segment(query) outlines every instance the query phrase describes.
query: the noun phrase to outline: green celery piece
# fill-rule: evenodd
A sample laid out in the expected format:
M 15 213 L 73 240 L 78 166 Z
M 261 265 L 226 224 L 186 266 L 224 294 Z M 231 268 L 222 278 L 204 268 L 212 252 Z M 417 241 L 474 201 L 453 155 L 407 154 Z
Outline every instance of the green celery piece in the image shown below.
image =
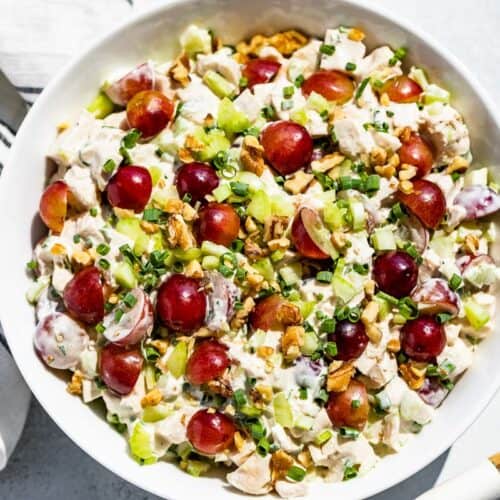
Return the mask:
M 176 378 L 180 378 L 185 372 L 187 362 L 188 354 L 187 344 L 183 341 L 179 341 L 170 355 L 166 363 L 166 365 L 171 374 Z

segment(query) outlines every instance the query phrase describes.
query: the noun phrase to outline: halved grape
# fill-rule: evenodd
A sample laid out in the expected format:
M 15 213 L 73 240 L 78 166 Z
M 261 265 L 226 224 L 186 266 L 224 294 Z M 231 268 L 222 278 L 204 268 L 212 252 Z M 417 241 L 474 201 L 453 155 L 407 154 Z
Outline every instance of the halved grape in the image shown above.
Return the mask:
M 62 181 L 56 181 L 47 187 L 41 197 L 39 207 L 40 216 L 43 221 L 53 232 L 58 233 L 62 231 L 67 212 L 68 198 L 68 186 Z
M 420 316 L 419 318 L 409 321 L 402 327 L 401 334 L 401 344 L 403 352 L 416 361 L 430 362 L 436 358 L 443 350 L 446 344 L 446 335 L 443 327 L 433 316 Z
M 143 63 L 129 72 L 121 78 L 110 85 L 105 91 L 108 97 L 116 104 L 121 106 L 125 106 L 131 98 L 139 92 L 153 89 L 154 81 L 154 72 L 152 66 L 148 63 Z
M 214 168 L 207 164 L 196 162 L 183 164 L 177 172 L 175 183 L 180 199 L 189 194 L 191 204 L 203 201 L 206 195 L 211 194 L 214 189 L 219 185 L 219 178 L 216 173 Z
M 287 323 L 287 309 L 293 308 L 295 306 L 279 295 L 275 294 L 259 300 L 250 315 L 249 320 L 252 329 L 271 330 L 283 330 L 286 325 L 291 323 Z
M 395 297 L 400 298 L 409 295 L 417 283 L 418 275 L 418 267 L 414 259 L 408 253 L 401 251 L 391 251 L 380 255 L 376 258 L 373 267 L 373 277 L 378 287 L 384 292 Z
M 486 186 L 476 185 L 462 189 L 455 199 L 454 204 L 463 207 L 466 212 L 465 220 L 473 220 L 493 214 L 500 210 L 500 195 Z
M 303 207 L 295 217 L 292 224 L 291 233 L 291 238 L 294 245 L 297 250 L 302 256 L 313 259 L 321 260 L 329 258 L 331 256 L 323 250 L 311 236 L 310 232 L 308 231 L 304 220 L 304 215 L 309 225 L 310 228 L 319 215 L 309 208 Z
M 120 168 L 110 180 L 107 187 L 107 195 L 109 203 L 114 207 L 133 210 L 137 213 L 142 212 L 149 201 L 152 190 L 152 182 L 151 175 L 148 169 L 138 166 L 128 165 Z
M 459 302 L 458 295 L 451 290 L 446 280 L 439 278 L 431 278 L 422 283 L 411 295 L 412 299 L 419 304 L 419 308 L 423 310 L 428 314 L 436 314 L 441 312 L 445 312 L 454 315 L 458 314 L 459 306 Z
M 191 418 L 187 427 L 187 436 L 193 447 L 198 451 L 204 454 L 211 455 L 221 452 L 232 445 L 236 427 L 232 419 L 219 411 L 210 411 L 206 409 L 197 411 Z
M 418 83 L 407 76 L 402 75 L 388 81 L 382 88 L 382 92 L 387 93 L 391 101 L 399 103 L 410 103 L 418 101 L 423 91 L 422 87 Z
M 207 340 L 198 345 L 189 358 L 186 369 L 186 376 L 189 382 L 196 385 L 203 384 L 215 379 L 221 376 L 231 363 L 227 354 L 227 347 L 214 340 Z
M 328 335 L 329 341 L 335 342 L 337 347 L 337 354 L 334 359 L 337 359 L 347 361 L 359 358 L 363 353 L 368 343 L 369 339 L 366 333 L 365 328 L 363 323 L 359 321 L 354 323 L 348 320 L 341 320 L 336 323 L 335 330 L 333 333 Z
M 263 59 L 253 59 L 246 63 L 242 71 L 243 76 L 247 79 L 247 86 L 251 89 L 255 85 L 270 82 L 278 72 L 281 66 L 279 62 L 273 60 Z
M 363 429 L 368 419 L 368 415 L 370 406 L 365 385 L 361 382 L 353 379 L 350 382 L 346 390 L 342 392 L 331 392 L 326 406 L 326 410 L 331 421 L 336 427 L 350 427 L 359 430 Z M 354 400 L 358 403 L 353 404 Z
M 401 163 L 413 165 L 413 166 L 417 167 L 417 176 L 422 177 L 429 173 L 432 168 L 434 161 L 434 155 L 431 147 L 419 134 L 412 132 L 409 139 L 403 143 L 401 147 L 398 151 Z
M 199 218 L 196 223 L 197 238 L 200 243 L 206 240 L 229 247 L 233 241 L 237 238 L 240 227 L 240 219 L 236 211 L 230 204 L 211 202 L 201 208 L 199 212 Z
M 329 101 L 333 101 L 339 104 L 343 104 L 353 97 L 354 89 L 354 84 L 352 80 L 342 72 L 336 71 L 321 70 L 316 72 L 305 80 L 301 88 L 304 95 L 308 96 L 313 92 L 321 95 Z
M 133 389 L 138 379 L 141 372 L 144 360 L 139 350 L 116 345 L 117 344 L 109 343 L 100 351 L 99 366 L 99 372 L 102 379 L 106 386 L 114 392 L 122 396 L 129 394 Z

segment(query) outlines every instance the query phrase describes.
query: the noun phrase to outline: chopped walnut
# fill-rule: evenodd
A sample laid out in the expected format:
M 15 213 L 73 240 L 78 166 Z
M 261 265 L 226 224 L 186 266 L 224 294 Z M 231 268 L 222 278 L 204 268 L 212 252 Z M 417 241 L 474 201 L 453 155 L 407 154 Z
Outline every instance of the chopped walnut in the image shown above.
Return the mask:
M 162 400 L 162 395 L 161 391 L 157 388 L 154 388 L 145 395 L 141 400 L 141 404 L 142 408 L 150 407 L 151 406 L 155 406 L 161 402 Z
M 407 181 L 412 179 L 413 178 L 417 175 L 418 171 L 417 167 L 416 167 L 412 165 L 403 163 L 400 167 L 401 169 L 398 174 L 399 179 L 402 181 Z
M 259 346 L 256 350 L 257 355 L 263 359 L 265 359 L 272 355 L 274 353 L 274 349 L 272 347 L 268 346 Z
M 368 324 L 370 325 L 366 325 L 366 333 L 368 337 L 372 343 L 377 344 L 381 341 L 382 337 L 382 333 L 380 329 L 375 325 L 373 324 Z
M 117 207 L 113 207 L 113 211 L 115 215 L 119 218 L 130 218 L 135 216 L 135 214 L 133 210 L 128 209 L 124 209 Z
M 167 223 L 168 241 L 169 244 L 172 248 L 179 247 L 183 250 L 186 250 L 194 246 L 194 238 L 189 228 L 180 215 L 174 214 L 169 218 Z
M 255 302 L 252 297 L 247 297 L 243 302 L 242 307 L 236 311 L 234 316 L 231 321 L 231 328 L 235 330 L 241 328 L 245 324 L 248 317 L 250 313 L 253 309 L 255 305 Z
M 353 377 L 355 370 L 354 366 L 349 362 L 333 361 L 330 365 L 328 370 L 327 383 L 327 392 L 342 392 L 346 390 L 352 377 Z
M 265 281 L 263 276 L 258 273 L 254 272 L 248 272 L 247 275 L 247 282 L 250 288 L 257 292 L 263 289 L 266 285 Z
M 196 260 L 192 260 L 185 266 L 184 270 L 184 274 L 189 277 L 196 278 L 202 278 L 204 275 L 203 270 L 200 263 Z
M 78 250 L 74 252 L 73 253 L 71 257 L 74 263 L 78 264 L 84 267 L 88 266 L 92 263 L 93 259 L 89 252 L 85 251 L 80 251 Z
M 63 245 L 59 243 L 55 243 L 51 248 L 50 250 L 51 254 L 60 256 L 66 254 L 66 247 Z
M 253 36 L 249 43 L 243 42 L 238 43 L 236 47 L 237 52 L 245 56 L 250 55 L 254 55 L 258 56 L 260 49 L 266 45 L 270 45 L 277 49 L 281 54 L 286 56 L 290 55 L 298 49 L 307 44 L 308 38 L 302 34 L 294 30 L 291 30 L 283 32 L 277 33 L 269 38 L 259 34 Z
M 403 143 L 409 141 L 410 137 L 411 137 L 412 131 L 410 127 L 401 127 L 403 128 L 398 128 L 395 130 L 395 134 Z
M 56 128 L 58 134 L 59 134 L 70 128 L 70 123 L 68 122 L 62 122 L 58 124 Z
M 271 251 L 282 250 L 282 251 L 287 250 L 290 246 L 291 243 L 289 239 L 285 237 L 282 237 L 282 238 L 271 240 L 267 243 L 269 248 Z
M 67 392 L 74 395 L 81 395 L 82 393 L 82 382 L 84 378 L 83 374 L 81 371 L 77 370 L 73 373 L 70 383 L 68 383 L 67 388 Z
M 365 34 L 361 29 L 357 28 L 351 28 L 348 34 L 348 38 L 353 41 L 358 41 L 358 42 L 362 41 L 365 37 Z
M 154 347 L 160 354 L 160 355 L 164 355 L 167 352 L 169 344 L 167 341 L 159 339 L 155 339 L 148 342 L 148 344 Z
M 234 443 L 237 450 L 240 451 L 244 448 L 246 441 L 245 439 L 239 431 L 236 431 L 234 435 Z
M 375 281 L 370 279 L 364 283 L 364 290 L 367 296 L 373 296 L 375 292 Z
M 272 478 L 273 482 L 279 479 L 286 477 L 287 472 L 294 463 L 294 458 L 282 450 L 278 450 L 272 454 L 271 461 L 271 470 Z
M 245 229 L 248 233 L 253 233 L 257 231 L 258 231 L 258 227 L 253 218 L 249 216 L 247 216 L 244 223 Z
M 335 248 L 339 250 L 343 249 L 346 246 L 347 242 L 347 238 L 345 234 L 341 231 L 334 231 L 331 236 L 331 241 Z
M 394 353 L 398 353 L 401 349 L 401 344 L 399 339 L 395 338 L 389 340 L 386 347 L 387 351 Z
M 468 161 L 464 158 L 460 156 L 456 156 L 448 166 L 446 169 L 446 174 L 451 174 L 455 172 L 463 172 L 468 169 L 470 165 L 469 161 Z
M 284 186 L 285 190 L 294 195 L 304 192 L 314 178 L 314 175 L 307 173 L 302 170 L 298 170 L 297 172 L 292 175 L 289 179 L 285 181 Z
M 371 164 L 381 166 L 385 164 L 387 160 L 387 153 L 383 148 L 377 146 L 377 147 L 373 148 L 370 153 L 370 160 Z
M 244 138 L 240 155 L 240 159 L 244 169 L 253 173 L 260 177 L 264 170 L 265 165 L 264 160 L 264 149 L 256 137 L 249 135 Z
M 267 385 L 260 384 L 255 386 L 255 391 L 259 394 L 259 398 L 265 403 L 269 403 L 272 401 L 273 395 L 273 391 L 272 387 Z
M 326 155 L 320 159 L 314 160 L 311 164 L 311 170 L 319 172 L 326 172 L 339 165 L 345 160 L 345 156 L 337 152 L 330 154 Z
M 400 180 L 398 187 L 400 191 L 406 194 L 409 194 L 413 192 L 413 185 L 411 181 L 407 180 L 402 180 L 401 182 Z
M 389 106 L 391 102 L 389 97 L 387 93 L 385 92 L 383 92 L 380 97 L 380 103 L 381 105 L 386 107 Z
M 169 76 L 175 81 L 181 84 L 182 87 L 186 87 L 190 83 L 189 70 L 189 59 L 187 55 L 183 53 L 178 57 L 175 60 L 173 64 L 169 70 Z
M 276 315 L 278 322 L 286 326 L 298 325 L 298 324 L 302 323 L 302 316 L 299 307 L 289 302 L 285 302 L 279 306 Z
M 389 179 L 394 176 L 396 172 L 396 168 L 392 165 L 388 164 L 380 166 L 375 166 L 375 172 L 385 178 Z
M 249 237 L 244 242 L 244 254 L 248 257 L 250 261 L 254 261 L 266 256 L 268 254 L 268 250 L 260 247 L 253 239 Z
M 119 296 L 117 294 L 113 293 L 109 296 L 108 301 L 111 304 L 117 304 L 119 300 Z
M 420 389 L 423 385 L 425 381 L 426 369 L 427 365 L 424 363 L 419 363 L 411 361 L 408 363 L 399 365 L 399 369 L 403 378 L 411 389 L 416 390 Z
M 181 148 L 178 150 L 178 154 L 179 160 L 183 163 L 190 163 L 195 161 L 195 159 L 192 153 L 186 148 Z
M 474 234 L 469 234 L 465 236 L 465 237 L 463 246 L 466 252 L 471 255 L 476 255 L 478 251 L 479 247 L 479 238 Z
M 159 228 L 157 224 L 146 221 L 141 219 L 140 224 L 141 229 L 148 234 L 153 234 L 157 232 Z
M 304 340 L 304 334 L 305 332 L 303 326 L 288 326 L 281 338 L 281 347 L 285 360 L 292 361 L 299 357 L 301 353 L 300 348 L 303 344 Z
M 374 301 L 370 301 L 365 307 L 361 315 L 361 320 L 366 327 L 368 324 L 376 322 L 379 310 L 379 306 L 378 302 Z
M 232 387 L 228 381 L 221 379 L 216 380 L 208 381 L 207 386 L 208 390 L 214 394 L 218 394 L 226 398 L 232 397 L 233 393 Z
M 277 239 L 283 236 L 288 226 L 289 219 L 285 216 L 271 216 L 266 219 L 264 223 L 264 227 L 263 238 L 264 241 L 269 241 L 273 239 Z
M 185 141 L 185 147 L 189 150 L 193 152 L 197 152 L 202 151 L 205 147 L 204 143 L 192 135 L 187 135 Z

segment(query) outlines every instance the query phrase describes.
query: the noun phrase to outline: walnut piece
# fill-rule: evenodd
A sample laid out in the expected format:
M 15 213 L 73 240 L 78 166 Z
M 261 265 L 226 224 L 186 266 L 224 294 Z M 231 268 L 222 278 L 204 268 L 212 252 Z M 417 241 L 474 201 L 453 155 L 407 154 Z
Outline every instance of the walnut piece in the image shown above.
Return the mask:
M 183 250 L 186 250 L 194 246 L 194 238 L 189 228 L 180 215 L 174 214 L 169 218 L 167 223 L 168 241 L 169 244 L 172 248 L 179 247 Z
M 255 305 L 255 302 L 252 297 L 247 297 L 244 301 L 241 308 L 236 311 L 234 316 L 231 321 L 231 328 L 236 330 L 240 328 L 245 324 L 248 317 L 250 313 L 253 309 Z
M 285 332 L 281 338 L 281 347 L 285 360 L 292 361 L 298 358 L 301 354 L 300 348 L 303 344 L 305 331 L 302 326 L 288 326 L 285 331 Z
M 81 395 L 82 393 L 82 382 L 84 377 L 82 372 L 78 370 L 77 370 L 73 373 L 71 381 L 68 383 L 67 388 L 67 392 L 74 395 Z
M 268 255 L 268 250 L 260 247 L 253 239 L 249 237 L 244 242 L 244 254 L 248 257 L 250 261 L 254 261 L 259 259 Z
M 294 458 L 282 450 L 278 450 L 272 454 L 271 461 L 271 468 L 272 478 L 273 482 L 278 479 L 286 477 L 287 472 L 294 463 Z
M 257 175 L 257 176 L 261 176 L 265 168 L 264 157 L 264 149 L 256 137 L 249 135 L 244 138 L 240 155 L 240 159 L 244 169 Z
M 402 364 L 399 366 L 399 370 L 403 378 L 411 389 L 416 390 L 420 389 L 423 385 L 425 381 L 426 372 L 427 364 L 411 361 L 408 363 Z
M 186 87 L 190 83 L 189 70 L 189 59 L 187 55 L 183 53 L 178 57 L 175 60 L 173 64 L 168 73 L 171 78 L 175 81 L 179 83 L 182 87 Z
M 157 388 L 154 388 L 145 395 L 141 400 L 141 404 L 142 408 L 150 407 L 151 406 L 155 406 L 161 402 L 162 400 L 162 395 L 161 391 Z
M 302 170 L 298 170 L 297 172 L 292 175 L 289 179 L 285 181 L 284 186 L 285 190 L 290 193 L 294 195 L 304 192 L 307 188 L 314 178 L 314 175 L 307 173 Z
M 302 323 L 302 316 L 299 307 L 289 302 L 285 302 L 279 306 L 276 315 L 278 322 L 286 326 L 298 325 Z
M 354 366 L 350 362 L 345 362 L 333 361 L 330 365 L 328 370 L 327 383 L 327 392 L 342 392 L 346 390 L 354 374 L 355 370 Z

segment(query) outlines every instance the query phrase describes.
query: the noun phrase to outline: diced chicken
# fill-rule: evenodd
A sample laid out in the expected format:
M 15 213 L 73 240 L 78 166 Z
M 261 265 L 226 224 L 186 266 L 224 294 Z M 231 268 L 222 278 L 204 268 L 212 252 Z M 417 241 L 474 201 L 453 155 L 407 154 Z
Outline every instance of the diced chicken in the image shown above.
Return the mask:
M 308 131 L 311 136 L 315 138 L 323 136 L 328 135 L 328 124 L 321 116 L 317 111 L 313 110 L 307 110 L 306 113 L 307 117 L 307 121 L 305 127 Z
M 36 245 L 33 253 L 34 259 L 37 262 L 38 270 L 42 276 L 50 275 L 52 273 L 55 266 L 63 267 L 65 259 L 71 247 L 71 243 L 67 242 L 62 236 L 50 236 Z M 53 252 L 53 248 L 60 245 L 64 248 L 64 252 Z
M 360 232 L 348 234 L 348 240 L 350 244 L 345 255 L 345 260 L 346 264 L 352 264 L 356 263 L 363 264 L 370 264 L 374 253 L 374 249 L 370 245 L 368 241 L 368 236 L 365 230 Z
M 244 351 L 242 345 L 234 344 L 229 345 L 229 353 L 230 358 L 238 362 L 243 370 L 244 370 L 249 377 L 253 377 L 262 379 L 266 377 L 265 364 L 264 360 Z
M 258 52 L 259 58 L 265 59 L 269 59 L 274 60 L 283 64 L 287 64 L 287 59 L 283 57 L 281 53 L 274 47 L 269 45 L 264 45 Z
M 420 115 L 421 113 L 416 103 L 397 103 L 391 102 L 387 109 L 392 116 L 389 120 L 395 128 L 402 128 L 409 127 L 412 131 L 417 131 L 419 127 Z
M 265 458 L 255 454 L 253 454 L 240 466 L 233 472 L 227 474 L 226 478 L 229 483 L 240 491 L 254 495 L 261 495 L 270 492 L 272 488 L 271 481 L 271 476 L 270 465 L 271 455 L 268 454 Z
M 281 425 L 275 424 L 271 429 L 271 433 L 273 437 L 275 443 L 277 443 L 281 449 L 288 453 L 294 454 L 300 451 L 302 447 L 301 445 L 294 442 Z
M 171 444 L 180 444 L 187 441 L 186 428 L 191 416 L 197 410 L 193 407 L 187 407 L 176 412 L 157 424 L 155 435 Z
M 348 441 L 339 445 L 339 455 L 342 459 L 344 463 L 348 461 L 353 464 L 360 464 L 359 475 L 362 475 L 366 473 L 374 467 L 378 460 L 376 455 L 368 441 L 365 437 L 361 435 L 355 440 Z
M 382 358 L 378 361 L 376 365 L 372 367 L 367 376 L 369 377 L 374 387 L 381 387 L 385 385 L 392 379 L 397 375 L 397 369 L 398 369 L 396 360 L 392 357 L 385 351 Z
M 400 411 L 401 417 L 405 420 L 416 423 L 420 425 L 424 425 L 430 422 L 434 414 L 434 409 L 423 401 L 416 392 L 409 390 L 403 396 L 400 406 Z
M 64 267 L 58 265 L 54 267 L 52 275 L 52 284 L 55 290 L 60 294 L 62 294 L 67 283 L 73 278 L 73 274 L 69 270 Z
M 77 165 L 73 165 L 70 169 L 68 169 L 64 176 L 64 180 L 68 186 L 74 198 L 83 209 L 88 209 L 97 205 L 96 187 L 93 181 L 90 169 L 86 167 L 81 167 Z
M 369 55 L 363 58 L 360 62 L 357 75 L 360 79 L 364 79 L 370 76 L 377 80 L 384 82 L 402 74 L 401 66 L 401 62 L 397 61 L 395 65 L 390 66 L 389 61 L 394 56 L 394 52 L 387 46 L 383 46 L 373 50 Z
M 335 47 L 333 55 L 321 54 L 320 68 L 328 70 L 333 70 L 346 71 L 346 67 L 347 63 L 354 63 L 357 67 L 355 74 L 366 52 L 366 47 L 362 42 L 352 40 L 349 38 L 347 33 L 343 33 L 338 29 L 329 29 L 326 31 L 324 43 L 326 45 L 331 45 Z
M 272 96 L 275 84 L 273 83 L 265 83 L 263 84 L 258 84 L 254 85 L 253 90 L 254 95 L 257 99 L 259 103 L 261 108 L 271 104 L 272 100 Z
M 157 386 L 162 393 L 163 397 L 167 400 L 174 399 L 182 394 L 183 379 L 174 377 L 170 372 L 165 374 L 161 375 L 158 381 Z M 171 351 L 167 354 L 170 355 Z
M 423 122 L 422 129 L 431 139 L 437 154 L 436 163 L 439 165 L 444 165 L 450 163 L 456 156 L 460 156 L 469 152 L 470 146 L 469 133 L 461 115 L 455 109 L 449 105 L 440 103 L 435 103 L 426 108 L 422 115 Z
M 283 498 L 293 498 L 302 497 L 307 496 L 308 488 L 306 483 L 302 482 L 295 483 L 283 480 L 278 480 L 275 484 L 275 489 L 279 496 Z
M 385 417 L 383 421 L 384 426 L 382 438 L 382 442 L 391 449 L 395 451 L 399 451 L 404 443 L 404 439 L 400 432 L 400 418 L 398 413 L 392 412 Z
M 99 388 L 93 380 L 83 379 L 82 382 L 82 398 L 85 403 L 89 403 L 101 397 L 103 393 L 103 390 Z
M 306 79 L 313 74 L 318 67 L 319 59 L 319 49 L 321 45 L 321 41 L 312 39 L 308 44 L 294 52 L 289 61 L 288 70 L 288 77 L 293 82 L 300 74 Z
M 374 131 L 373 133 L 373 137 L 375 141 L 376 145 L 382 148 L 387 151 L 396 152 L 401 146 L 401 141 L 395 136 L 389 133 Z
M 382 399 L 382 392 L 389 401 L 392 406 L 399 406 L 403 398 L 404 394 L 410 390 L 407 385 L 402 378 L 398 377 L 393 377 L 385 387 L 380 394 L 380 398 Z
M 202 76 L 209 70 L 217 72 L 234 85 L 238 87 L 241 77 L 241 72 L 239 64 L 233 58 L 231 49 L 227 48 L 223 48 L 212 54 L 204 55 L 198 55 L 196 69 L 198 74 Z
M 248 89 L 245 89 L 233 102 L 237 109 L 245 114 L 252 123 L 260 116 L 261 107 L 262 109 L 261 103 L 257 97 Z
M 249 439 L 246 439 L 243 445 L 240 450 L 230 451 L 228 454 L 228 459 L 232 461 L 236 466 L 241 466 L 250 455 L 255 452 L 256 448 L 254 441 Z
M 348 105 L 344 107 L 345 117 L 335 120 L 334 125 L 334 130 L 339 144 L 339 148 L 341 152 L 351 157 L 356 157 L 362 154 L 369 153 L 375 146 L 375 142 L 370 131 L 365 129 L 364 124 L 372 122 L 371 113 L 367 110 L 359 109 L 352 105 Z
M 450 364 L 452 368 L 450 370 L 450 379 L 454 380 L 472 365 L 473 357 L 473 353 L 471 349 L 461 338 L 457 338 L 453 345 L 447 345 L 441 353 L 437 357 L 437 361 L 438 365 Z
M 145 394 L 145 388 L 144 377 L 141 373 L 131 393 L 126 396 L 118 397 L 108 390 L 103 391 L 102 396 L 107 408 L 108 412 L 112 414 L 116 414 L 121 421 L 122 421 L 139 416 L 142 412 L 141 401 Z
M 201 80 L 193 75 L 190 83 L 187 87 L 177 89 L 178 97 L 184 102 L 180 112 L 181 116 L 200 125 L 203 125 L 205 118 L 209 115 L 216 117 L 218 113 L 219 99 Z
M 291 110 L 300 108 L 304 106 L 306 102 L 305 98 L 302 93 L 296 89 L 290 81 L 285 78 L 283 78 L 274 82 L 271 98 L 272 104 L 279 118 L 283 120 L 289 120 Z M 284 88 L 292 86 L 295 91 L 291 97 L 287 98 L 284 97 Z

